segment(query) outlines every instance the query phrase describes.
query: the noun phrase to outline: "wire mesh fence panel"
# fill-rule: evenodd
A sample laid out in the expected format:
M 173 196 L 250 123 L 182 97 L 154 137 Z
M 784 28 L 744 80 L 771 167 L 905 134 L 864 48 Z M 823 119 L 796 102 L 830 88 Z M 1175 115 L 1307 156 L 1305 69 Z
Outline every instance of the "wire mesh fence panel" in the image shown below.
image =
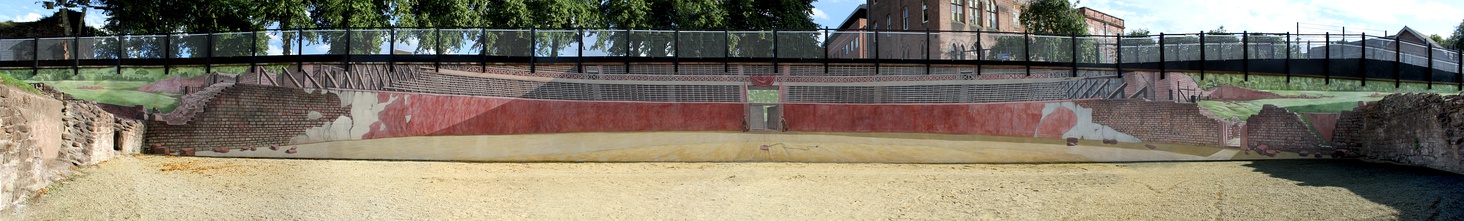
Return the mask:
M 1160 49 L 1164 51 L 1164 61 L 1189 61 L 1202 60 L 1199 53 L 1201 46 L 1199 43 L 1200 38 L 1196 35 L 1167 35 L 1163 37 L 1163 47 Z
M 1116 54 L 1116 50 L 1115 46 L 1117 40 L 1111 37 L 1079 37 L 1077 40 L 1079 54 L 1078 58 L 1080 63 L 1088 63 L 1111 64 L 1115 62 Z
M 482 29 L 441 29 L 438 31 L 440 35 L 437 39 L 436 44 L 443 50 L 442 54 L 447 55 L 478 55 L 482 53 L 483 49 L 481 41 L 483 33 Z
M 535 49 L 534 56 L 541 57 L 574 57 L 579 55 L 579 44 L 581 40 L 578 30 L 538 30 L 534 37 L 535 41 L 534 46 Z
M 282 30 L 280 31 L 268 31 L 262 32 L 263 35 L 260 40 L 264 45 L 260 52 L 260 55 L 278 56 L 283 55 L 298 55 L 300 50 L 298 47 L 299 45 L 297 39 L 301 37 L 299 31 L 287 30 Z
M 100 36 L 96 37 L 85 37 L 79 38 L 79 47 L 78 47 L 80 54 L 78 55 L 80 59 L 117 59 L 119 55 L 119 37 L 113 36 Z
M 821 44 L 823 32 L 819 31 L 780 31 L 776 33 L 777 42 L 776 49 L 778 58 L 806 59 L 817 59 L 824 58 L 824 49 Z
M 334 55 L 341 54 L 345 54 L 347 47 L 345 38 L 347 33 L 342 30 L 308 30 L 301 32 L 303 40 L 300 50 L 302 55 L 324 55 L 329 54 Z
M 986 47 L 983 60 L 1012 61 L 1026 61 L 1026 40 L 1024 36 L 1019 34 L 984 34 L 990 37 L 982 40 L 991 40 L 982 42 L 982 45 Z
M 1427 56 L 1428 50 L 1426 46 L 1405 41 L 1400 42 L 1400 50 L 1403 54 L 1401 63 L 1427 67 L 1429 60 Z
M 1074 50 L 1071 37 L 1053 36 L 1033 36 L 1028 47 L 1030 51 L 1030 61 L 1056 62 L 1069 62 L 1073 61 Z
M 168 39 L 163 35 L 134 35 L 123 37 L 123 50 L 121 54 L 124 59 L 157 59 L 165 57 L 164 51 L 167 50 L 163 40 Z
M 0 39 L 0 48 L 8 51 L 4 53 L 0 53 L 0 61 L 10 61 L 31 60 L 35 60 L 36 46 L 37 42 L 33 39 Z
M 676 34 L 674 31 L 656 30 L 632 30 L 628 32 L 630 36 L 628 48 L 630 49 L 629 54 L 633 57 L 654 57 L 663 58 L 675 56 L 675 47 Z
M 729 44 L 731 48 L 728 55 L 729 57 L 748 58 L 774 58 L 774 38 L 771 31 L 729 31 Z
M 926 33 L 922 32 L 879 32 L 876 37 L 879 49 L 877 50 L 880 59 L 911 60 L 924 60 L 929 50 L 926 49 L 927 41 Z
M 215 34 L 211 37 L 212 41 L 212 56 L 217 57 L 245 57 L 252 56 L 256 46 L 254 33 L 248 32 L 233 32 L 229 33 L 221 33 Z
M 519 30 L 489 29 L 484 33 L 486 41 L 484 54 L 490 56 L 507 56 L 524 57 L 531 56 L 533 51 L 533 39 L 531 34 L 532 30 Z
M 1299 58 L 1293 58 L 1296 59 L 1323 59 L 1333 55 L 1328 53 L 1328 40 L 1325 35 L 1295 35 L 1296 40 L 1293 41 L 1294 47 L 1299 49 L 1299 52 L 1303 55 Z
M 1252 59 L 1285 59 L 1287 51 L 1286 46 L 1286 37 L 1282 35 L 1262 34 L 1254 34 L 1247 36 L 1249 44 Z
M 1159 47 L 1157 37 L 1125 37 L 1121 39 L 1121 45 L 1120 52 L 1122 55 L 1122 63 L 1134 63 L 1157 62 L 1159 61 Z
M 1438 48 L 1434 48 L 1433 59 L 1434 68 L 1441 71 L 1453 73 L 1453 72 L 1457 72 L 1459 54 L 1453 51 L 1446 49 Z
M 722 58 L 727 56 L 728 45 L 728 36 L 721 31 L 681 31 L 679 34 L 679 41 L 676 45 L 679 56 L 683 58 Z
M 351 30 L 350 49 L 351 54 L 356 55 L 372 55 L 391 54 L 390 40 L 391 34 L 391 30 Z
M 395 39 L 392 43 L 394 44 L 398 54 L 437 55 L 436 39 L 437 35 L 436 30 L 430 29 L 397 29 Z
M 1367 36 L 1364 40 L 1364 55 L 1367 59 L 1385 61 L 1394 61 L 1395 59 L 1394 43 L 1391 39 L 1383 37 Z
M 44 38 L 39 39 L 38 50 L 38 60 L 69 60 L 75 57 L 73 53 L 76 46 L 74 38 Z
M 936 60 L 980 60 L 978 51 L 981 47 L 978 45 L 981 34 L 973 33 L 949 32 L 947 33 L 932 33 L 929 40 L 932 44 L 931 53 L 931 59 Z

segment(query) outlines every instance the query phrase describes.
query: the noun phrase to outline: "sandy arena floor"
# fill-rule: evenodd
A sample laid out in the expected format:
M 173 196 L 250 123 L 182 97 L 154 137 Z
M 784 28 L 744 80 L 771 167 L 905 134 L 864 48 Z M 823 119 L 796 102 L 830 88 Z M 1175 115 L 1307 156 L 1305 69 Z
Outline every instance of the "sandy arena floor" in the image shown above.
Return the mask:
M 523 219 L 664 220 L 845 220 L 849 219 L 1004 220 L 1365 220 L 1464 219 L 1464 176 L 1411 168 L 1337 160 L 1294 160 L 1115 164 L 819 164 L 785 163 L 484 163 L 246 159 L 187 157 L 136 156 L 119 158 L 85 170 L 71 181 L 52 186 L 38 201 L 0 216 L 6 220 L 519 220 Z

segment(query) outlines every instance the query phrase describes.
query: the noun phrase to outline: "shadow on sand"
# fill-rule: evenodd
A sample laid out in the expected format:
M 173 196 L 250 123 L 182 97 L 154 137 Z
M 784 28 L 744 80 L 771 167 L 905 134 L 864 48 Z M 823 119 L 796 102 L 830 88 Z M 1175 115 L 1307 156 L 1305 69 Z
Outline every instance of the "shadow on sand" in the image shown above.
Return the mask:
M 1344 188 L 1372 202 L 1385 205 L 1399 211 L 1398 220 L 1457 220 L 1464 219 L 1464 175 L 1455 174 L 1427 168 L 1365 162 L 1353 160 L 1267 160 L 1252 162 L 1245 166 L 1254 167 L 1255 171 L 1265 173 L 1273 177 L 1297 181 L 1299 186 L 1319 186 Z

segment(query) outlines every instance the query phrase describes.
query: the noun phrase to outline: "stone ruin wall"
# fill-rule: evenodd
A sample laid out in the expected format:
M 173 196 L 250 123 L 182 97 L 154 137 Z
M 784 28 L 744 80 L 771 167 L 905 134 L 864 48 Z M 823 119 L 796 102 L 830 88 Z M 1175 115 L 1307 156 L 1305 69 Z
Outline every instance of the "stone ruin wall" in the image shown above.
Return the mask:
M 8 209 L 43 193 L 43 189 L 51 183 L 60 180 L 73 173 L 71 167 L 93 165 L 118 156 L 139 153 L 142 143 L 144 127 L 139 120 L 115 117 L 92 102 L 75 100 L 45 85 L 37 85 L 43 93 L 38 95 L 8 86 L 0 86 L 0 161 L 0 198 L 0 210 Z
M 1391 94 L 1381 100 L 1357 107 L 1352 111 L 1345 112 L 1340 116 L 1333 137 L 1336 148 L 1349 155 L 1358 156 L 1365 160 L 1427 167 L 1457 173 L 1464 173 L 1464 141 L 1464 97 L 1457 95 L 1443 96 L 1436 94 L 1410 94 Z

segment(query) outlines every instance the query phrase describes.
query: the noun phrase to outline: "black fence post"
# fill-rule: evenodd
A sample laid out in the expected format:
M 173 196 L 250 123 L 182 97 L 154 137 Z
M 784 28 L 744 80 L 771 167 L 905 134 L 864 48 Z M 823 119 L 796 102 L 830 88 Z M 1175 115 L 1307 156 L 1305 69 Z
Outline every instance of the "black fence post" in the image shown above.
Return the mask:
M 730 48 L 731 44 L 730 39 L 730 32 L 728 27 L 724 27 L 723 33 L 724 39 L 724 72 L 730 72 Z
M 1115 51 L 1116 57 L 1114 63 L 1114 67 L 1116 71 L 1116 75 L 1121 78 L 1123 74 L 1123 68 L 1122 64 L 1123 62 L 1122 49 L 1123 45 L 1122 43 L 1123 39 L 1123 35 L 1120 33 L 1115 35 Z
M 1165 40 L 1165 34 L 1161 32 L 1159 35 L 1158 45 L 1159 43 L 1159 60 L 1160 72 L 1159 79 L 1166 79 L 1167 75 L 1167 64 Z
M 73 75 L 79 75 L 80 55 L 79 51 L 80 41 L 80 30 L 73 32 L 73 38 L 71 50 L 71 57 L 73 61 Z
M 673 48 L 672 46 L 673 52 L 673 73 L 680 74 L 679 70 L 680 60 L 681 45 L 680 38 L 680 31 L 678 27 L 677 29 L 673 30 Z M 581 50 L 582 50 L 583 41 L 581 36 Z M 581 58 L 583 56 L 581 51 Z
M 1077 48 L 1078 42 L 1076 37 L 1077 35 L 1075 33 L 1070 36 L 1070 45 L 1072 54 L 1071 55 L 1070 65 L 1072 77 L 1078 77 L 1078 64 L 1077 66 L 1078 58 L 1078 52 Z
M 40 48 L 39 44 L 40 38 L 36 36 L 33 40 L 33 48 L 32 52 L 33 56 L 32 76 L 38 75 L 39 65 L 39 52 Z M 165 62 L 166 60 L 166 50 L 165 52 Z M 166 68 L 165 70 L 165 77 L 166 75 Z
M 388 72 L 395 73 L 395 68 L 396 52 L 395 48 L 396 36 L 396 30 L 394 26 L 388 28 L 389 33 L 388 34 L 388 45 L 389 49 L 388 60 Z
M 539 73 L 539 69 L 533 64 L 539 61 L 539 26 L 530 26 L 529 31 L 529 73 Z
M 350 72 L 350 67 L 352 59 L 351 60 L 352 50 L 354 49 L 353 45 L 352 32 L 351 26 L 347 25 L 345 32 L 346 43 L 345 45 L 346 49 L 344 53 L 344 59 L 346 61 L 342 65 L 343 72 L 348 73 Z
M 1031 77 L 1031 65 L 1030 46 L 1030 42 L 1031 38 L 1029 32 L 1023 31 L 1024 43 L 1024 55 L 1023 53 L 1024 59 L 1026 76 Z
M 205 46 L 206 44 L 205 55 L 206 57 L 205 62 L 205 74 L 212 74 L 211 67 L 212 67 L 213 55 L 215 48 L 213 44 L 213 33 L 205 33 L 206 41 Z
M 576 65 L 579 73 L 585 73 L 585 70 L 583 62 L 584 44 L 584 31 L 583 27 L 576 27 L 578 43 L 577 46 L 578 48 L 576 61 Z
M 1394 40 L 1395 57 L 1394 61 L 1394 68 L 1395 88 L 1401 88 L 1401 43 L 1399 39 L 1400 35 L 1396 35 L 1393 40 Z
M 480 49 L 480 56 L 479 54 L 480 62 L 480 68 L 484 74 L 488 72 L 487 68 L 488 58 L 488 44 L 487 40 L 488 30 L 487 28 L 480 28 L 480 37 L 479 41 L 482 46 Z
M 925 43 L 923 51 L 924 51 L 925 74 L 928 75 L 932 74 L 931 71 L 931 44 L 932 46 L 931 40 L 932 32 L 929 28 L 925 28 Z
M 830 35 L 829 30 L 826 26 L 823 30 L 824 36 L 823 43 L 823 50 L 824 54 L 823 59 L 823 66 L 824 72 L 826 75 L 829 71 L 829 54 L 831 42 L 829 42 Z
M 434 42 L 433 46 L 434 54 L 434 70 L 440 72 L 440 68 L 442 52 L 443 51 L 441 37 L 441 32 L 440 28 L 434 27 Z
M 300 73 L 304 74 L 303 60 L 304 60 L 303 50 L 304 28 L 297 28 L 297 45 L 296 43 L 297 49 L 297 57 L 301 57 L 297 61 L 297 69 Z
M 874 36 L 873 40 L 874 46 L 874 56 L 875 66 L 874 71 L 875 75 L 879 75 L 881 67 L 881 56 L 879 36 L 879 29 L 874 29 Z
M 1200 56 L 1199 69 L 1200 79 L 1204 81 L 1207 67 L 1207 57 L 1206 59 L 1207 51 L 1205 46 L 1206 42 L 1206 38 L 1205 34 L 1202 30 L 1199 34 Z
M 1243 31 L 1241 38 L 1242 42 L 1243 60 L 1242 59 L 1243 77 L 1247 80 L 1250 73 L 1249 68 L 1249 64 L 1250 58 L 1249 54 L 1250 52 L 1249 47 L 1250 49 L 1249 40 L 1249 35 L 1248 31 Z
M 117 43 L 116 52 L 116 73 L 119 75 L 123 74 L 123 65 L 122 61 L 125 53 L 125 41 L 121 32 L 116 34 Z
M 626 31 L 625 38 L 626 42 L 625 47 L 624 64 L 623 70 L 625 74 L 630 74 L 631 68 L 631 61 L 630 63 L 631 55 L 631 47 L 633 28 L 627 28 Z
M 1433 44 L 1425 42 L 1425 44 L 1427 47 L 1427 57 L 1428 55 L 1427 62 L 1428 62 L 1427 66 L 1429 70 L 1426 78 L 1427 84 L 1426 89 L 1431 90 L 1434 78 L 1435 71 L 1434 67 L 1433 52 Z
M 778 31 L 775 27 L 772 31 L 772 50 L 773 54 L 772 59 L 773 73 L 780 73 L 779 59 L 778 40 Z
M 1464 91 L 1464 49 L 1456 49 L 1456 57 L 1458 61 L 1456 63 L 1456 72 L 1455 77 L 1457 86 L 1459 91 Z
M 253 72 L 257 70 L 258 56 L 258 37 L 259 33 L 258 30 L 251 30 L 251 47 L 250 45 L 251 53 L 251 59 L 249 72 Z M 263 72 L 260 72 L 262 77 Z
M 984 47 L 983 43 L 981 30 L 977 29 L 976 32 L 976 36 L 977 42 L 975 46 L 976 50 L 976 56 L 977 56 L 976 60 L 981 61 L 986 60 L 984 56 Z M 977 62 L 976 69 L 976 75 L 979 76 L 983 73 L 984 66 L 979 62 Z
M 1359 63 L 1357 74 L 1359 78 L 1360 86 L 1365 87 L 1367 83 L 1367 66 L 1366 66 L 1368 55 L 1367 57 L 1368 47 L 1366 41 L 1367 36 L 1365 32 L 1362 32 L 1359 39 L 1360 49 L 1360 57 L 1358 61 Z
M 1330 84 L 1331 65 L 1332 61 L 1331 56 L 1331 50 L 1332 52 L 1330 37 L 1330 32 L 1325 32 L 1324 35 L 1324 70 L 1324 84 Z
M 1286 36 L 1286 55 L 1284 63 L 1284 70 L 1286 78 L 1286 84 L 1291 82 L 1292 69 L 1291 71 L 1292 53 L 1292 44 L 1292 36 L 1290 32 L 1287 32 L 1285 36 Z
M 172 48 L 171 41 L 171 33 L 165 33 L 164 46 L 163 44 L 164 50 L 163 58 L 164 62 L 164 69 L 165 76 L 171 76 L 171 57 L 172 57 L 171 53 Z

